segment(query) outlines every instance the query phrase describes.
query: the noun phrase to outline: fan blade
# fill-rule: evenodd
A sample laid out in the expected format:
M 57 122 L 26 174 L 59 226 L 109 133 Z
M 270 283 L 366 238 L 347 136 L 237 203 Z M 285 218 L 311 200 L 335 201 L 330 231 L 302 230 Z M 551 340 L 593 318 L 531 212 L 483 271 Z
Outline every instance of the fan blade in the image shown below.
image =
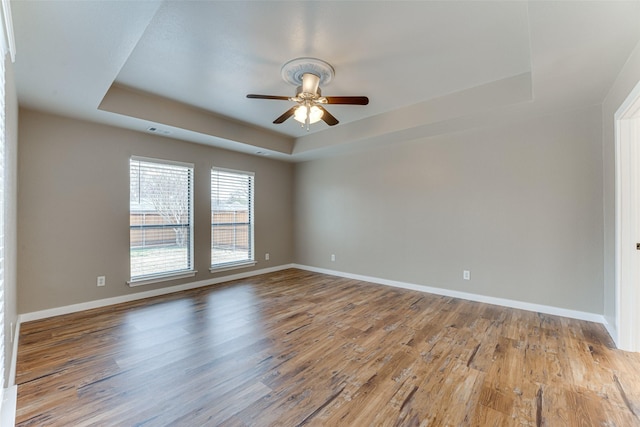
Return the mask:
M 272 122 L 275 124 L 280 124 L 287 120 L 289 118 L 294 115 L 295 111 L 298 106 L 294 106 L 288 110 Z
M 333 126 L 339 123 L 339 121 L 322 106 L 318 104 L 315 105 L 324 112 L 321 118 L 327 125 L 332 126 Z
M 368 97 L 362 96 L 332 96 L 330 97 L 325 97 L 328 104 L 338 104 L 359 105 L 368 105 L 369 101 Z
M 283 96 L 263 95 L 253 94 L 249 94 L 245 97 L 252 99 L 258 99 L 279 100 L 289 100 L 289 97 Z

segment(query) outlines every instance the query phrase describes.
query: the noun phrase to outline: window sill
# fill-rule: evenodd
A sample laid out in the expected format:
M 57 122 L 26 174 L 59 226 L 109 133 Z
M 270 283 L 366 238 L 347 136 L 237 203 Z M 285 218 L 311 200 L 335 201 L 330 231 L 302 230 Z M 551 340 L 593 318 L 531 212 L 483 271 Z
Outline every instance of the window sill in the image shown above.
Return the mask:
M 144 278 L 131 280 L 127 282 L 128 286 L 131 287 L 141 286 L 151 284 L 180 279 L 184 278 L 193 277 L 197 274 L 197 271 L 193 270 L 185 272 L 175 273 L 165 275 L 149 276 Z
M 244 262 L 236 264 L 229 264 L 223 265 L 216 267 L 211 267 L 209 271 L 212 273 L 214 273 L 237 269 L 251 267 L 256 265 L 258 261 L 246 261 L 248 262 Z

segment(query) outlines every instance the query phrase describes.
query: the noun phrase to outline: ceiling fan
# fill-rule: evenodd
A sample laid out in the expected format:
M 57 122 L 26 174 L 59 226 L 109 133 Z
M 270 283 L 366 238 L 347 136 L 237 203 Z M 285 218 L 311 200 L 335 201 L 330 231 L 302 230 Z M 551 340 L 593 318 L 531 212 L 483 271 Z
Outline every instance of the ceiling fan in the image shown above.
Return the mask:
M 295 102 L 296 104 L 273 121 L 274 124 L 281 124 L 293 116 L 295 120 L 299 122 L 309 130 L 309 125 L 322 120 L 329 126 L 334 126 L 340 122 L 324 108 L 323 104 L 362 105 L 368 105 L 369 99 L 365 96 L 322 96 L 320 86 L 322 84 L 328 84 L 334 76 L 335 72 L 332 66 L 326 62 L 315 58 L 297 58 L 284 64 L 281 70 L 281 75 L 286 82 L 298 86 L 294 97 L 268 95 L 248 94 L 247 98 L 255 99 L 284 100 Z

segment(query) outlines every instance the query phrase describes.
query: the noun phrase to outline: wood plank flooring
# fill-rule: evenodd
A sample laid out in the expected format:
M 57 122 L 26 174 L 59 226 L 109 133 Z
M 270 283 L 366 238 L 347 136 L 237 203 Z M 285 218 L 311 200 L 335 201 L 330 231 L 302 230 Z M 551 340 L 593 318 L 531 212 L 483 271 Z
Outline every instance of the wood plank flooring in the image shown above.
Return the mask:
M 543 426 L 640 426 L 640 355 L 616 350 L 602 325 L 399 289 L 292 269 L 223 284 L 29 323 L 21 325 L 17 370 L 18 397 L 16 425 L 21 426 Z

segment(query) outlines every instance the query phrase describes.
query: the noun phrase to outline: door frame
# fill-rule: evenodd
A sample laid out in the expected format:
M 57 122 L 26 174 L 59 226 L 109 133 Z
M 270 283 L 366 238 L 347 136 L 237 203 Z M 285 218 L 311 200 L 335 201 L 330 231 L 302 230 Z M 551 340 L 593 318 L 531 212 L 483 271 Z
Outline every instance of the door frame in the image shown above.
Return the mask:
M 616 307 L 615 330 L 617 336 L 613 337 L 618 347 L 622 350 L 640 352 L 640 312 L 636 307 L 640 307 L 640 252 L 636 248 L 636 243 L 640 242 L 640 125 L 640 83 L 638 83 L 614 115 L 615 135 L 615 262 L 615 303 Z

